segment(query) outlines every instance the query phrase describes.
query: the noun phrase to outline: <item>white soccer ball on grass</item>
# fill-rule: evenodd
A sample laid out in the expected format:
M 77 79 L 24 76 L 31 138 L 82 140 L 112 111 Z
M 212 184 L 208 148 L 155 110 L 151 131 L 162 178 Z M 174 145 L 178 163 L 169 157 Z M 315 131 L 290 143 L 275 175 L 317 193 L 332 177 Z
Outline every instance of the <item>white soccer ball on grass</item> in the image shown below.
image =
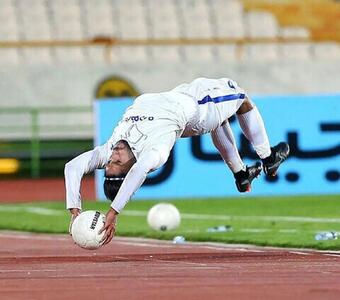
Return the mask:
M 92 250 L 97 249 L 102 246 L 101 240 L 105 233 L 105 231 L 99 234 L 100 229 L 102 228 L 105 222 L 105 215 L 97 211 L 89 210 L 90 211 L 85 211 L 76 217 L 72 225 L 71 231 L 72 237 L 75 243 L 82 248 Z
M 178 210 L 173 204 L 165 203 L 161 203 L 154 205 L 149 211 L 147 217 L 147 221 L 150 227 L 155 230 L 160 231 L 164 231 L 176 229 L 180 224 L 181 219 L 180 214 Z

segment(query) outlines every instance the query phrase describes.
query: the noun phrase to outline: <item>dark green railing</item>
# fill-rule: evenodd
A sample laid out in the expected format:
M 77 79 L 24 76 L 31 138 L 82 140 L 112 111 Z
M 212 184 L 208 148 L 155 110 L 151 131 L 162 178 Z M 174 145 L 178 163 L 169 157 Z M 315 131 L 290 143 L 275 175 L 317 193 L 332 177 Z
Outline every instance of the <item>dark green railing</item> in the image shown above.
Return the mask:
M 12 107 L 0 108 L 0 115 L 11 115 L 18 118 L 18 123 L 20 123 L 20 117 L 27 114 L 29 117 L 30 126 L 25 125 L 0 124 L 0 136 L 2 132 L 17 134 L 29 130 L 30 132 L 30 161 L 31 177 L 36 178 L 40 177 L 40 154 L 41 150 L 40 147 L 41 137 L 40 135 L 42 126 L 39 121 L 41 114 L 77 114 L 81 113 L 92 112 L 92 106 L 71 106 L 69 107 L 54 107 L 26 108 Z M 76 130 L 77 132 L 84 131 L 88 131 L 92 130 L 93 126 L 92 124 L 78 125 L 67 125 L 60 123 L 62 124 L 44 125 L 43 124 L 44 132 L 50 132 Z

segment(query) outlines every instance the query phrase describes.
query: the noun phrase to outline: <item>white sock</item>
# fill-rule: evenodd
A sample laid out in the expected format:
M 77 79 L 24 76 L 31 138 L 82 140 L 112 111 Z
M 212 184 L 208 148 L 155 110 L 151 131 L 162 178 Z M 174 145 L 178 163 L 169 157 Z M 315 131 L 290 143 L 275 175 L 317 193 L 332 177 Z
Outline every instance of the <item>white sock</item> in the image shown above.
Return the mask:
M 263 120 L 257 108 L 255 105 L 253 109 L 246 113 L 237 115 L 239 123 L 242 129 L 242 130 L 246 137 L 252 145 L 260 158 L 263 159 L 267 157 L 271 154 L 271 150 L 267 134 L 265 128 Z
M 214 144 L 218 150 L 223 159 L 234 174 L 242 170 L 246 170 L 246 167 L 243 162 L 239 154 L 234 137 L 232 131 L 228 122 L 226 124 L 219 127 L 210 133 Z

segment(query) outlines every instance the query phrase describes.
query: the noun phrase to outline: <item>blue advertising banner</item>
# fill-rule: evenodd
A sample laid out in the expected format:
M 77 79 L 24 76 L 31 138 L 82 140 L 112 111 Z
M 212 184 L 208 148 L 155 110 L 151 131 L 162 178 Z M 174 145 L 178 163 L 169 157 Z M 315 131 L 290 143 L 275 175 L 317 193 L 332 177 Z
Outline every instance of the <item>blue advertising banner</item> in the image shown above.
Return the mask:
M 340 95 L 329 96 L 321 95 L 319 96 L 277 96 L 253 97 L 254 101 L 262 114 L 271 144 L 274 145 L 281 141 L 287 141 L 291 149 L 290 158 L 280 167 L 279 174 L 275 180 L 268 180 L 264 175 L 253 183 L 253 189 L 249 195 L 282 195 L 305 194 L 340 194 Z M 174 148 L 167 163 L 160 169 L 150 174 L 147 180 L 134 197 L 134 199 L 202 197 L 216 197 L 240 195 L 236 189 L 232 174 L 224 163 L 213 145 L 209 134 L 199 137 L 179 139 Z M 110 137 L 126 108 L 132 103 L 133 99 L 129 98 L 111 99 L 95 101 L 95 112 L 96 130 L 95 145 L 103 144 Z M 235 118 L 230 120 L 240 153 L 247 165 L 259 160 L 241 131 Z M 96 183 L 97 195 L 100 200 L 105 198 L 102 187 L 103 179 L 103 172 L 99 170 L 96 174 Z

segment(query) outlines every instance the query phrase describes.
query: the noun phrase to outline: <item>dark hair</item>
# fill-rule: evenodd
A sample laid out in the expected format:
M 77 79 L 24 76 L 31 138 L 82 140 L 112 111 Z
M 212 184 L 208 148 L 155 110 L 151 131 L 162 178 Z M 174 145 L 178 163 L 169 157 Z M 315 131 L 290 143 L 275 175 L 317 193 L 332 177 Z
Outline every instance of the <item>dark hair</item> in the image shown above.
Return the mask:
M 106 198 L 112 201 L 114 200 L 123 182 L 124 178 L 123 176 L 113 176 L 111 177 L 105 177 L 103 187 L 104 187 L 104 191 Z

